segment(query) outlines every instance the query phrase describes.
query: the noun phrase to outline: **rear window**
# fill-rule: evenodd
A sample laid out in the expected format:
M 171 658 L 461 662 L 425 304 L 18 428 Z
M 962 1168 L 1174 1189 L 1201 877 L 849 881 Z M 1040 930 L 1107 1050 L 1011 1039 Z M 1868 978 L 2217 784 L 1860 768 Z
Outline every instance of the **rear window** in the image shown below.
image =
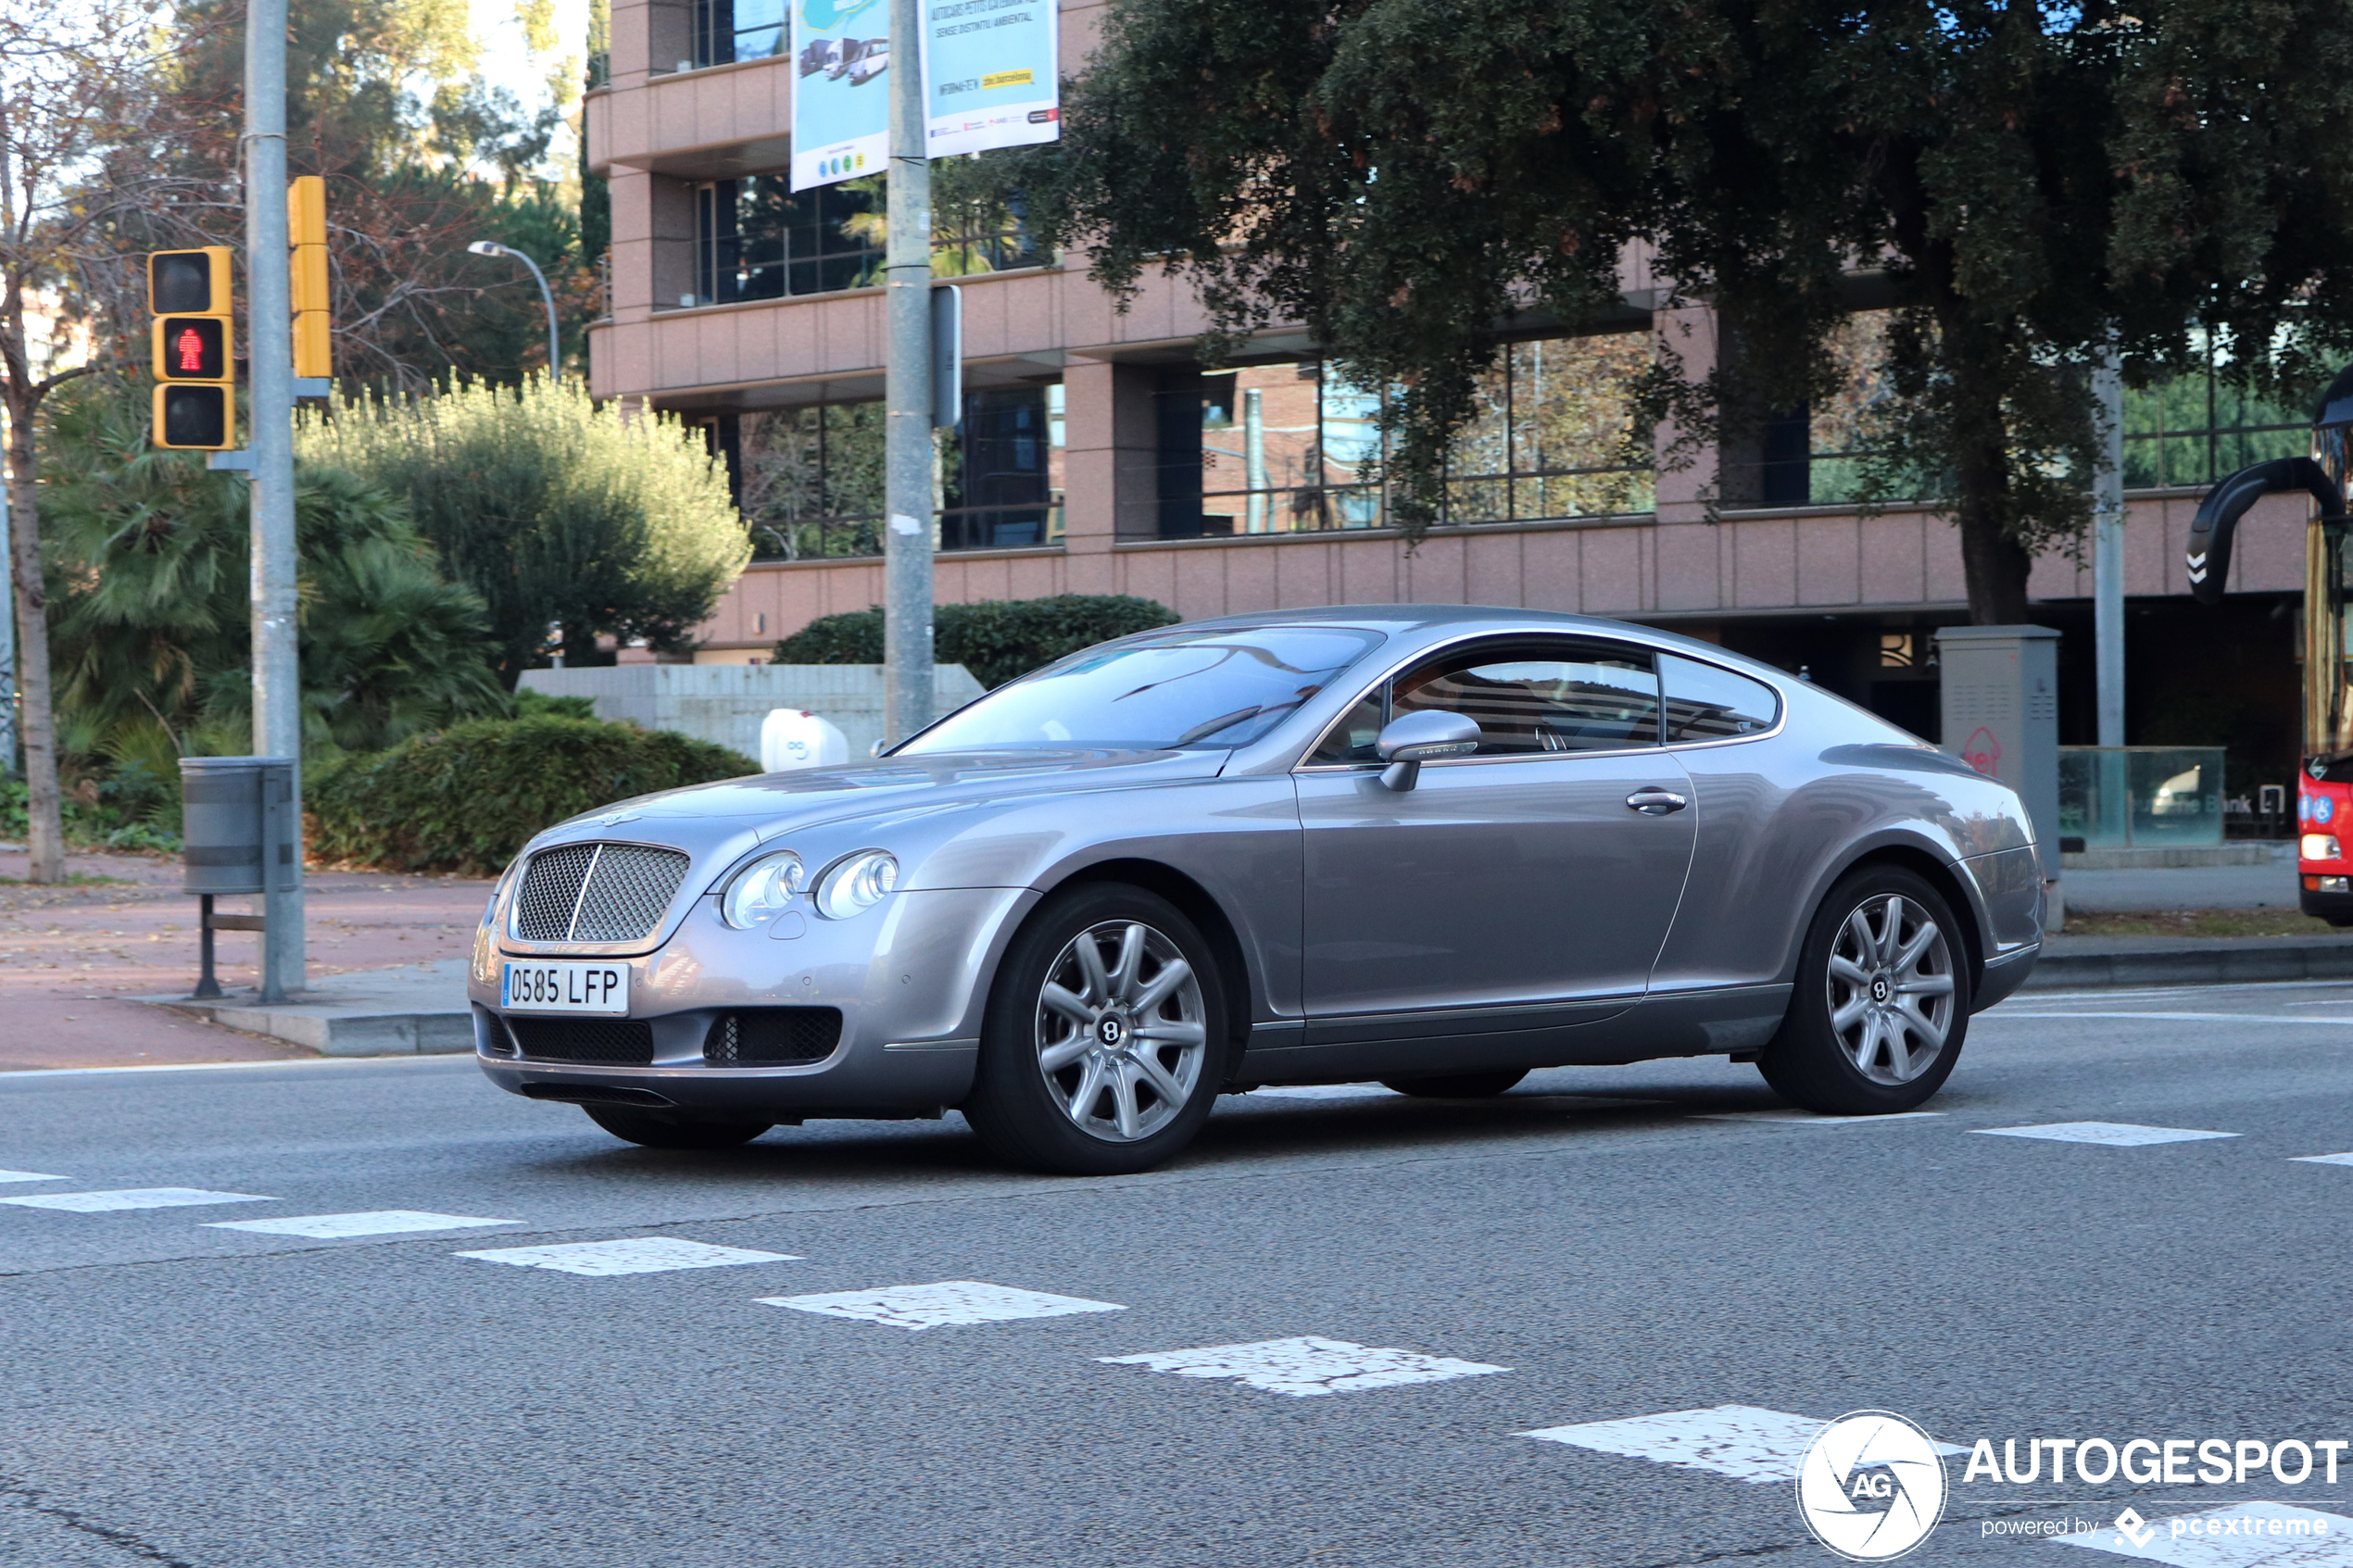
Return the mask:
M 1668 742 L 1682 743 L 1741 737 L 1768 731 L 1779 718 L 1779 695 L 1765 683 L 1708 664 L 1671 655 L 1660 655 L 1659 663 L 1665 695 Z

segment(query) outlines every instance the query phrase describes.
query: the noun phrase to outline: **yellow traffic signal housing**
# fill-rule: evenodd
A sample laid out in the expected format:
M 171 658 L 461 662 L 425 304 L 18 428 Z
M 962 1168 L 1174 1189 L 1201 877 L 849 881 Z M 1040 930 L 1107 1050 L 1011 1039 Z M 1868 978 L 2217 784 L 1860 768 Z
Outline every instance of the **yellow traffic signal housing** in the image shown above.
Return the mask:
M 149 305 L 156 318 L 152 325 L 152 372 L 159 383 L 154 390 L 152 438 L 156 445 L 176 449 L 222 450 L 235 446 L 234 387 L 235 363 L 232 252 L 227 246 L 152 253 L 148 264 Z
M 289 186 L 289 216 L 294 373 L 298 378 L 314 379 L 333 377 L 330 280 L 326 242 L 324 178 L 313 175 L 296 178 Z
M 224 383 L 165 383 L 156 386 L 153 395 L 153 432 L 156 445 L 174 449 L 228 449 L 234 446 L 233 386 Z
M 149 310 L 156 314 L 229 316 L 233 312 L 231 248 L 219 246 L 151 253 L 148 270 Z

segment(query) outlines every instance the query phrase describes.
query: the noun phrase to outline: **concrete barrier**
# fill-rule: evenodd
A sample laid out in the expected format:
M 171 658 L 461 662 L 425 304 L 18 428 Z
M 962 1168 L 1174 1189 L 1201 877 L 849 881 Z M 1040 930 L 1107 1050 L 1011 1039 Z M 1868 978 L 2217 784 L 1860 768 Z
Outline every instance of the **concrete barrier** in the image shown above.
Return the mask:
M 757 760 L 760 754 L 761 725 L 769 712 L 781 707 L 817 713 L 843 730 L 852 760 L 863 759 L 883 734 L 883 668 L 878 665 L 673 665 L 653 664 L 525 671 L 521 679 L 522 687 L 552 696 L 589 697 L 599 719 L 635 722 L 646 728 L 674 731 L 729 747 Z M 936 709 L 945 713 L 982 695 L 982 686 L 962 665 L 936 666 Z

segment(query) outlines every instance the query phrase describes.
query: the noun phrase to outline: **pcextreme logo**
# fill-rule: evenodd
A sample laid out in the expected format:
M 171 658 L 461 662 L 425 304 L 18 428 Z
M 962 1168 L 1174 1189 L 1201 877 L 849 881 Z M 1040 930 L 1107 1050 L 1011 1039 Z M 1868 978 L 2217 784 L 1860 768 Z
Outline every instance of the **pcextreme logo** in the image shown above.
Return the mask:
M 1921 1543 L 1937 1525 L 1946 1503 L 1947 1483 L 1942 1459 L 1927 1434 L 1906 1418 L 1881 1411 L 1860 1411 L 1835 1420 L 1816 1437 L 1801 1461 L 1796 1485 L 1797 1505 L 1809 1530 L 1829 1550 L 1850 1561 L 1874 1562 L 1897 1559 Z

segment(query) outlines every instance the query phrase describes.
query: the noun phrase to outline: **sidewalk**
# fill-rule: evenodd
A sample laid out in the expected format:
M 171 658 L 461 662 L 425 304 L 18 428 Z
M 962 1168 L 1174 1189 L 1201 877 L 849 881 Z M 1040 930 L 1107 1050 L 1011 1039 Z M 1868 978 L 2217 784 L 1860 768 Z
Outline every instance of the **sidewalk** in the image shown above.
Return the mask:
M 189 993 L 197 973 L 196 900 L 180 892 L 182 871 L 177 859 L 81 853 L 69 856 L 69 884 L 40 888 L 24 883 L 29 862 L 22 850 L 0 852 L 0 1070 L 162 1064 L 307 1057 L 308 1049 L 132 999 Z M 308 878 L 307 925 L 310 978 L 396 970 L 360 983 L 372 990 L 397 984 L 396 969 L 464 960 L 491 884 L 482 880 L 369 872 L 312 872 Z M 250 990 L 256 984 L 257 935 L 221 932 L 216 936 L 218 973 L 224 990 Z M 223 898 L 220 912 L 258 912 L 258 900 Z
M 2298 894 L 2294 843 L 2283 842 L 2275 847 L 2272 864 L 2253 866 L 2229 866 L 2063 872 L 2062 880 L 2069 910 L 2134 912 L 2164 909 L 2296 908 Z

